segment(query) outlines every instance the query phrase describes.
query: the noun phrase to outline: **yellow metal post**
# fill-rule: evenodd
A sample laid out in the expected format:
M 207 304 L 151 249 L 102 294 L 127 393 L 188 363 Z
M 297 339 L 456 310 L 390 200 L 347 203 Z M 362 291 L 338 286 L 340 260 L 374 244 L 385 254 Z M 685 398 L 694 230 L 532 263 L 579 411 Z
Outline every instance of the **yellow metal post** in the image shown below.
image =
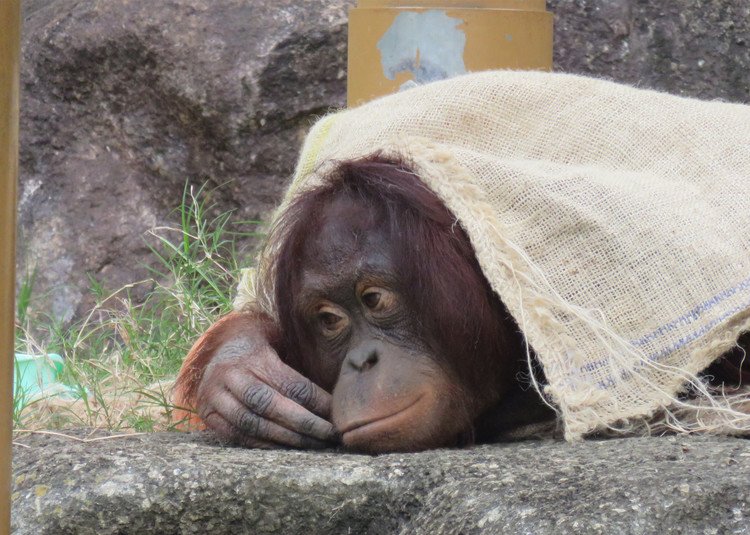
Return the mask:
M 495 69 L 552 70 L 553 15 L 546 11 L 545 0 L 359 0 L 349 13 L 348 78 L 348 105 L 353 106 L 412 85 L 449 77 L 468 72 Z
M 19 81 L 20 0 L 0 0 L 0 534 L 8 534 L 10 530 L 10 516 L 12 405 L 14 318 L 16 193 L 18 164 L 18 105 Z

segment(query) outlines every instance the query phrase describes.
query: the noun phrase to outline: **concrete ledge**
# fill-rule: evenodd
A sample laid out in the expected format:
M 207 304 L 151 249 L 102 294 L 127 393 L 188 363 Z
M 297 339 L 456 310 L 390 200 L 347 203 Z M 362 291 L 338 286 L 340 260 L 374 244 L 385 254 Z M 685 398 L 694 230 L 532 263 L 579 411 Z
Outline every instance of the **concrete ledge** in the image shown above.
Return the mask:
M 554 441 L 524 442 L 412 454 L 397 454 L 374 457 L 336 452 L 261 451 L 223 447 L 202 434 L 154 434 L 84 443 L 52 436 L 36 435 L 19 438 L 14 452 L 13 529 L 16 534 L 202 534 L 283 533 L 287 534 L 354 533 L 450 534 L 455 533 L 750 533 L 750 442 L 742 439 L 709 437 L 636 438 L 568 444 Z

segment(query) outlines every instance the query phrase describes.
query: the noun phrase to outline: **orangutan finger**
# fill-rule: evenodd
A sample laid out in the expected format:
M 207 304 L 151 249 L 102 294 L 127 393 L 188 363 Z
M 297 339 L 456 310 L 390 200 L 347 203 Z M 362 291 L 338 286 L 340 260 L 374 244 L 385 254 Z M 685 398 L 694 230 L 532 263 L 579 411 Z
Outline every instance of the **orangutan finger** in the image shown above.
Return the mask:
M 270 449 L 277 446 L 270 442 L 263 441 L 256 439 L 251 440 L 249 439 L 238 438 L 241 434 L 230 423 L 217 412 L 212 412 L 201 418 L 208 428 L 212 430 L 222 439 L 235 443 L 239 443 L 244 446 L 255 448 Z
M 248 438 L 259 439 L 277 444 L 301 448 L 324 448 L 330 446 L 324 442 L 288 429 L 251 411 L 228 391 L 224 391 L 214 399 L 214 405 L 219 413 L 234 427 L 240 431 L 236 438 L 241 441 Z
M 284 396 L 323 418 L 329 419 L 331 411 L 331 395 L 327 392 L 292 368 L 289 368 L 283 376 L 274 381 L 268 381 L 268 383 Z
M 266 384 L 249 381 L 234 375 L 228 381 L 228 388 L 244 405 L 254 413 L 260 416 L 271 420 L 290 430 L 324 441 L 334 442 L 339 440 L 338 434 L 333 425 L 324 419 L 312 413 L 294 401 L 285 397 Z

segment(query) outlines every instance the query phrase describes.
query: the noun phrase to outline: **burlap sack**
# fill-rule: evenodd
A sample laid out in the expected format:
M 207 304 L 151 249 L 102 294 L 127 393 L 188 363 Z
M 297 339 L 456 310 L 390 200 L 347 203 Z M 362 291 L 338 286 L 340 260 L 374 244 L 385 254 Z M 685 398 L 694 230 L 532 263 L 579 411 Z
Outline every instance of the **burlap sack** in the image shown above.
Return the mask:
M 301 190 L 311 187 L 341 159 L 362 157 L 376 152 L 407 158 L 413 169 L 446 204 L 467 231 L 487 279 L 513 315 L 542 364 L 548 381 L 543 393 L 558 408 L 569 440 L 592 431 L 615 427 L 628 429 L 632 422 L 658 414 L 664 423 L 685 430 L 750 430 L 750 419 L 731 405 L 738 399 L 709 393 L 694 376 L 734 344 L 740 332 L 750 329 L 750 106 L 694 100 L 572 75 L 516 72 L 484 72 L 438 82 L 379 99 L 363 106 L 324 117 L 313 127 L 304 146 L 295 179 L 280 210 Z M 274 233 L 259 260 L 259 275 L 241 284 L 238 308 L 252 300 L 273 314 L 271 278 L 266 267 L 274 249 Z M 704 408 L 689 422 L 683 412 L 695 403 L 677 399 L 689 384 Z

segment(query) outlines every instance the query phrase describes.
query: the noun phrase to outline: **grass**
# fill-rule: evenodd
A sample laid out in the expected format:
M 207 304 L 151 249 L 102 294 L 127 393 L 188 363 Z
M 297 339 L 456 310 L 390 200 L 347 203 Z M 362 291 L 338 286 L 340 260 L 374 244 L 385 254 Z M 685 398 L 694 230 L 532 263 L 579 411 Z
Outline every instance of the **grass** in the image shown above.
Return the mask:
M 258 222 L 234 222 L 228 212 L 214 217 L 210 190 L 186 188 L 176 214 L 181 224 L 178 228 L 160 227 L 151 230 L 155 245 L 151 247 L 158 266 L 147 280 L 137 281 L 113 292 L 105 291 L 106 281 L 91 280 L 91 290 L 97 304 L 81 319 L 67 326 L 48 316 L 34 312 L 34 274 L 27 275 L 17 298 L 16 351 L 35 354 L 58 353 L 65 357 L 65 367 L 61 380 L 72 389 L 74 395 L 31 398 L 19 390 L 14 397 L 14 426 L 17 431 L 85 427 L 118 431 L 152 431 L 173 429 L 176 423 L 172 417 L 171 386 L 182 361 L 194 340 L 217 318 L 231 309 L 232 295 L 239 270 L 241 257 L 235 245 L 238 238 L 257 234 Z M 140 285 L 148 289 L 145 300 L 136 303 L 131 294 Z

